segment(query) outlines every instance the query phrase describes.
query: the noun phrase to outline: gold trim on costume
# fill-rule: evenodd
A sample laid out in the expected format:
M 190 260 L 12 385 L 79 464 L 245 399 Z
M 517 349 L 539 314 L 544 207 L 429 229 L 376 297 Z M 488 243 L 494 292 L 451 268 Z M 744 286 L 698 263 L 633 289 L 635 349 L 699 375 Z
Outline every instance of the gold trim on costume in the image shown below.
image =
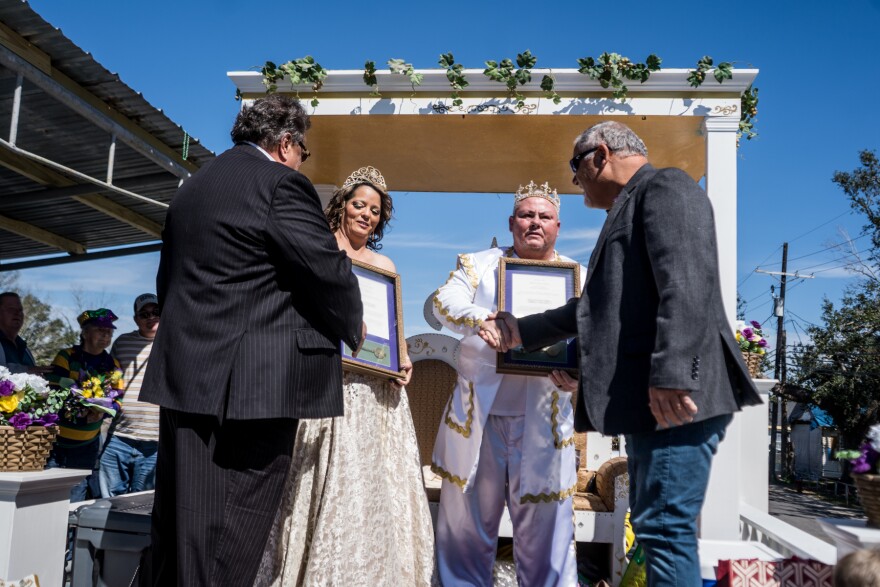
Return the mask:
M 576 491 L 577 487 L 577 482 L 573 486 L 566 490 L 555 492 L 536 494 L 525 494 L 520 499 L 520 503 L 548 503 L 554 501 L 561 501 L 573 495 Z
M 450 396 L 444 416 L 444 421 L 449 428 L 466 438 L 470 438 L 472 430 L 473 417 L 475 405 L 474 396 L 474 387 L 472 382 L 468 382 L 469 389 L 468 398 L 469 406 L 467 412 L 467 418 L 463 426 L 453 421 L 451 416 L 453 396 Z
M 574 437 L 573 435 L 566 439 L 560 440 L 558 431 L 557 430 L 558 425 L 557 416 L 560 410 L 558 404 L 560 398 L 558 391 L 554 390 L 551 396 L 551 425 L 555 449 L 561 449 L 567 446 L 574 444 Z
M 479 277 L 476 272 L 473 261 L 471 259 L 471 255 L 467 254 L 460 254 L 458 258 L 459 263 L 464 269 L 469 278 L 471 286 L 475 289 L 479 286 Z
M 467 481 L 447 471 L 435 463 L 432 462 L 431 467 L 432 472 L 458 486 L 463 489 Z
M 462 325 L 477 329 L 483 322 L 481 319 L 475 319 L 471 317 L 453 317 L 449 315 L 449 310 L 441 304 L 438 295 L 434 295 L 433 302 L 439 312 L 447 322 L 460 326 Z

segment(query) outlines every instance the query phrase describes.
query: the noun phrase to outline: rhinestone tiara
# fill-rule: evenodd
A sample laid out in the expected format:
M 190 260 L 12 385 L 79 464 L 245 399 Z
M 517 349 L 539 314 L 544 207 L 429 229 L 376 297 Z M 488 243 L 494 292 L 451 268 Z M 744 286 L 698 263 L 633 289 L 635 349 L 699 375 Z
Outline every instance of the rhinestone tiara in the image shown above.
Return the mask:
M 525 187 L 519 186 L 515 196 L 514 208 L 523 200 L 528 198 L 535 197 L 543 198 L 551 203 L 559 212 L 561 202 L 556 189 L 551 189 L 547 181 L 541 186 L 536 185 L 534 181 L 530 181 Z
M 371 166 L 366 166 L 360 168 L 349 175 L 342 185 L 343 189 L 351 187 L 360 183 L 367 183 L 379 188 L 383 191 L 387 193 L 387 188 L 385 179 L 378 169 Z

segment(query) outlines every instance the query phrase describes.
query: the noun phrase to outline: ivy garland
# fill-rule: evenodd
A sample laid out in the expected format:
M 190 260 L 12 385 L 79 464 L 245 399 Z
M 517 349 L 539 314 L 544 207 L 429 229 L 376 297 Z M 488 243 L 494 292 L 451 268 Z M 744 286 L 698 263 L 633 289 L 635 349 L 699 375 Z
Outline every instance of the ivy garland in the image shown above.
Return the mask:
M 598 81 L 603 88 L 612 90 L 612 98 L 625 101 L 628 96 L 627 81 L 647 82 L 653 72 L 660 70 L 661 58 L 654 54 L 649 55 L 643 63 L 637 63 L 622 55 L 604 52 L 598 58 L 586 57 L 577 59 L 578 72 Z M 268 60 L 261 69 L 267 93 L 277 92 L 277 83 L 288 77 L 291 87 L 295 92 L 298 85 L 311 85 L 315 95 L 311 101 L 313 108 L 318 105 L 317 93 L 321 88 L 328 73 L 310 55 L 279 65 Z M 537 62 L 537 57 L 527 50 L 516 55 L 516 64 L 508 57 L 499 61 L 486 61 L 483 75 L 506 86 L 509 98 L 516 100 L 516 109 L 524 107 L 525 98 L 519 89 L 531 81 L 531 71 Z M 698 60 L 695 68 L 688 73 L 687 81 L 694 89 L 702 85 L 710 72 L 719 84 L 733 77 L 733 63 L 722 62 L 715 66 L 711 56 L 703 56 Z M 759 89 L 748 86 L 741 98 L 741 116 L 737 138 L 751 139 L 757 136 L 754 126 L 756 121 Z M 452 52 L 440 55 L 438 63 L 445 70 L 452 92 L 451 98 L 454 106 L 462 106 L 461 92 L 469 85 L 462 64 L 456 63 Z M 412 64 L 394 57 L 386 62 L 391 73 L 407 77 L 413 90 L 423 82 L 423 74 L 416 72 Z M 363 82 L 372 89 L 370 96 L 381 97 L 374 61 L 365 61 Z M 556 104 L 561 103 L 561 98 L 555 90 L 555 78 L 551 72 L 541 78 L 540 87 L 546 97 Z M 241 99 L 241 93 L 236 91 L 236 100 Z

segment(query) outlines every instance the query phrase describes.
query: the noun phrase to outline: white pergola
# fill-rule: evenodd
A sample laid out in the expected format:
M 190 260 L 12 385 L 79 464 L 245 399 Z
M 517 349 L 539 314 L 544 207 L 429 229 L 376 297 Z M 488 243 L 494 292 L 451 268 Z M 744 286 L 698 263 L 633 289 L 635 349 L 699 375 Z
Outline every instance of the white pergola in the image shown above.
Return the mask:
M 522 88 L 524 107 L 517 109 L 503 84 L 487 79 L 480 70 L 464 70 L 470 84 L 462 94 L 463 105 L 453 106 L 445 70 L 420 70 L 424 81 L 413 89 L 405 76 L 378 71 L 380 97 L 371 96 L 360 70 L 329 71 L 314 108 L 307 142 L 314 153 L 305 170 L 326 198 L 352 169 L 368 163 L 382 169 L 394 190 L 420 192 L 507 192 L 510 185 L 525 184 L 533 177 L 541 177 L 571 193 L 577 192 L 565 164 L 576 136 L 590 125 L 612 118 L 626 123 L 645 140 L 651 162 L 658 167 L 674 166 L 682 168 L 696 180 L 704 179 L 715 213 L 723 298 L 731 324 L 735 321 L 737 249 L 737 139 L 742 95 L 759 73 L 754 69 L 734 70 L 733 78 L 720 84 L 710 74 L 702 86 L 694 88 L 687 83 L 688 69 L 669 69 L 653 73 L 647 83 L 630 82 L 627 101 L 613 100 L 610 91 L 575 70 L 532 70 L 532 82 Z M 768 512 L 768 422 L 766 405 L 749 408 L 738 414 L 718 452 L 701 521 L 701 538 L 713 540 L 740 540 L 742 512 Z M 242 95 L 245 104 L 265 94 L 261 73 L 232 71 L 228 75 Z M 557 106 L 540 90 L 539 79 L 552 72 L 561 101 Z M 314 96 L 307 85 L 293 89 L 281 81 L 277 91 L 297 91 L 305 103 Z M 771 382 L 765 381 L 758 384 L 766 396 Z

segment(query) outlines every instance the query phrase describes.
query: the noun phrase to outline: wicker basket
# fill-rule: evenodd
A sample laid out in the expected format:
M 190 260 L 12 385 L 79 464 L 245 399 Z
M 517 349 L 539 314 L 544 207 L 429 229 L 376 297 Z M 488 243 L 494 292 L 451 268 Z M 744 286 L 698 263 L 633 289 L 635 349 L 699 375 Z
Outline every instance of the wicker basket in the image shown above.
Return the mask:
M 853 478 L 858 491 L 859 499 L 866 513 L 868 520 L 868 525 L 875 528 L 880 528 L 880 475 L 866 474 L 854 474 Z
M 23 430 L 18 430 L 11 426 L 0 426 L 0 471 L 4 472 L 19 471 L 36 471 L 43 470 L 57 434 L 57 426 L 44 427 L 40 426 L 31 426 Z
M 758 378 L 762 378 L 763 374 L 761 368 L 763 355 L 742 351 L 743 359 L 748 369 L 750 377 L 757 379 Z

